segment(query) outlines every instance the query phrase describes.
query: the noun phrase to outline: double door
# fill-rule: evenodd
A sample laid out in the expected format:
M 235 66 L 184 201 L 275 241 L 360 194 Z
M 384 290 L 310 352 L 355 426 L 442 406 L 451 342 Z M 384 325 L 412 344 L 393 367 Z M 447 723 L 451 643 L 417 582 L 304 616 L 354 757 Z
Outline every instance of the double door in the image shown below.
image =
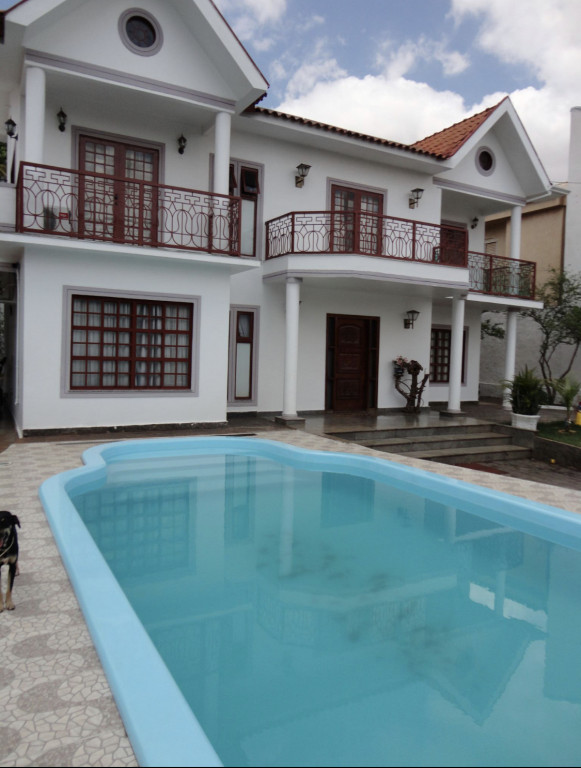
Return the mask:
M 367 191 L 333 185 L 332 190 L 332 251 L 338 253 L 356 253 L 368 255 L 381 255 L 382 229 L 383 195 Z
M 156 149 L 81 135 L 79 143 L 79 214 L 79 235 L 83 237 L 139 245 L 155 245 L 157 241 L 157 227 L 159 164 L 159 153 Z

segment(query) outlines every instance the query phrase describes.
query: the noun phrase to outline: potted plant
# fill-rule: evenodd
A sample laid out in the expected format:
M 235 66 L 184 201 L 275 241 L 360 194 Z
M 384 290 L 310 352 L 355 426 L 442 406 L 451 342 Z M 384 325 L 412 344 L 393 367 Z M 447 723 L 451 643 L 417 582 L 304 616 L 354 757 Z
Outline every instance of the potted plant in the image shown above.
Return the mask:
M 509 392 L 512 411 L 512 426 L 523 429 L 536 430 L 541 407 L 546 401 L 544 386 L 544 380 L 536 375 L 534 371 L 526 366 L 518 372 L 512 380 L 505 381 L 503 385 Z

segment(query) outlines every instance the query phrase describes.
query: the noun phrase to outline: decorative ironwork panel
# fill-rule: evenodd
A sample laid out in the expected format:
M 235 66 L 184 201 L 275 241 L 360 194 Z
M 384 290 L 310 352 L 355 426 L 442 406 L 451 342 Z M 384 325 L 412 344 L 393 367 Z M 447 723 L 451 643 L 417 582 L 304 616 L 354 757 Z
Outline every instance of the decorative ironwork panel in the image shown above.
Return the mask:
M 534 299 L 535 291 L 536 264 L 533 262 L 481 253 L 468 252 L 469 264 L 470 290 L 478 292 L 501 296 L 530 299 Z
M 267 259 L 292 253 L 333 254 L 347 253 L 461 266 L 466 266 L 467 234 L 461 229 L 379 215 L 367 212 L 337 211 L 293 212 L 267 222 Z
M 18 231 L 39 233 L 150 246 L 157 246 L 240 256 L 240 198 L 187 189 L 154 184 L 138 179 L 128 180 L 107 175 L 22 163 L 20 169 L 18 188 Z

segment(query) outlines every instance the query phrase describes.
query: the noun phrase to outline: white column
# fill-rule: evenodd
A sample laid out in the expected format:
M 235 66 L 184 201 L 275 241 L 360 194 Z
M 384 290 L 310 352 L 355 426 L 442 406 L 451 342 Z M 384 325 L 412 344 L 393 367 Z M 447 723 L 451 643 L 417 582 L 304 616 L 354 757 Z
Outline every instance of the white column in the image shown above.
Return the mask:
M 516 356 L 517 312 L 513 311 L 507 311 L 507 317 L 505 338 L 506 340 L 505 365 L 504 379 L 510 381 L 514 378 L 515 372 Z M 511 410 L 510 393 L 505 389 L 503 393 L 503 408 L 507 410 Z
M 299 321 L 300 287 L 302 278 L 287 278 L 286 285 L 286 324 L 285 347 L 284 387 L 283 396 L 283 418 L 297 418 L 297 395 L 298 361 Z
M 521 236 L 522 210 L 522 206 L 514 206 L 511 210 L 510 248 L 510 257 L 513 259 L 520 259 L 521 249 Z M 518 264 L 510 270 L 510 290 L 513 295 L 519 295 L 519 277 Z
M 26 161 L 39 164 L 44 162 L 45 105 L 45 73 L 43 69 L 36 67 L 28 67 L 26 71 L 24 122 L 24 144 L 22 158 Z M 22 132 L 18 138 L 22 141 Z
M 216 115 L 215 124 L 214 173 L 214 187 L 213 191 L 218 194 L 229 195 L 229 175 L 230 153 L 231 125 L 231 117 L 229 113 L 224 112 L 220 112 Z
M 449 386 L 448 413 L 460 413 L 462 368 L 462 355 L 465 303 L 465 295 L 461 296 L 454 296 L 452 300 L 452 317 L 451 338 L 450 361 L 450 375 Z
M 511 211 L 510 249 L 510 258 L 516 259 L 520 259 L 521 237 L 522 206 L 514 206 Z

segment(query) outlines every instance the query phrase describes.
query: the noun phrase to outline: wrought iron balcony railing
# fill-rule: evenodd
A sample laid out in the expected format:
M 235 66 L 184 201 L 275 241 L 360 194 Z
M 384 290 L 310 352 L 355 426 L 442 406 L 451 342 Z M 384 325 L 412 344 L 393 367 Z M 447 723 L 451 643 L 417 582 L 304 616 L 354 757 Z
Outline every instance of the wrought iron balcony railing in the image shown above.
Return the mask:
M 290 254 L 355 254 L 469 268 L 470 291 L 514 298 L 534 299 L 536 264 L 532 262 L 467 251 L 468 232 L 464 229 L 360 212 L 313 211 L 289 213 L 267 222 L 267 259 Z
M 21 163 L 17 191 L 17 231 L 30 232 L 151 247 L 173 248 L 235 256 L 240 256 L 240 198 L 183 188 L 157 184 L 136 179 L 120 178 L 101 174 L 28 163 Z
M 536 263 L 528 261 L 475 252 L 469 252 L 468 259 L 470 290 L 476 292 L 511 298 L 535 299 Z
M 439 225 L 362 212 L 312 211 L 289 213 L 267 222 L 267 259 L 290 254 L 342 254 L 346 253 L 416 261 L 462 267 L 467 267 L 467 231 L 461 228 Z

